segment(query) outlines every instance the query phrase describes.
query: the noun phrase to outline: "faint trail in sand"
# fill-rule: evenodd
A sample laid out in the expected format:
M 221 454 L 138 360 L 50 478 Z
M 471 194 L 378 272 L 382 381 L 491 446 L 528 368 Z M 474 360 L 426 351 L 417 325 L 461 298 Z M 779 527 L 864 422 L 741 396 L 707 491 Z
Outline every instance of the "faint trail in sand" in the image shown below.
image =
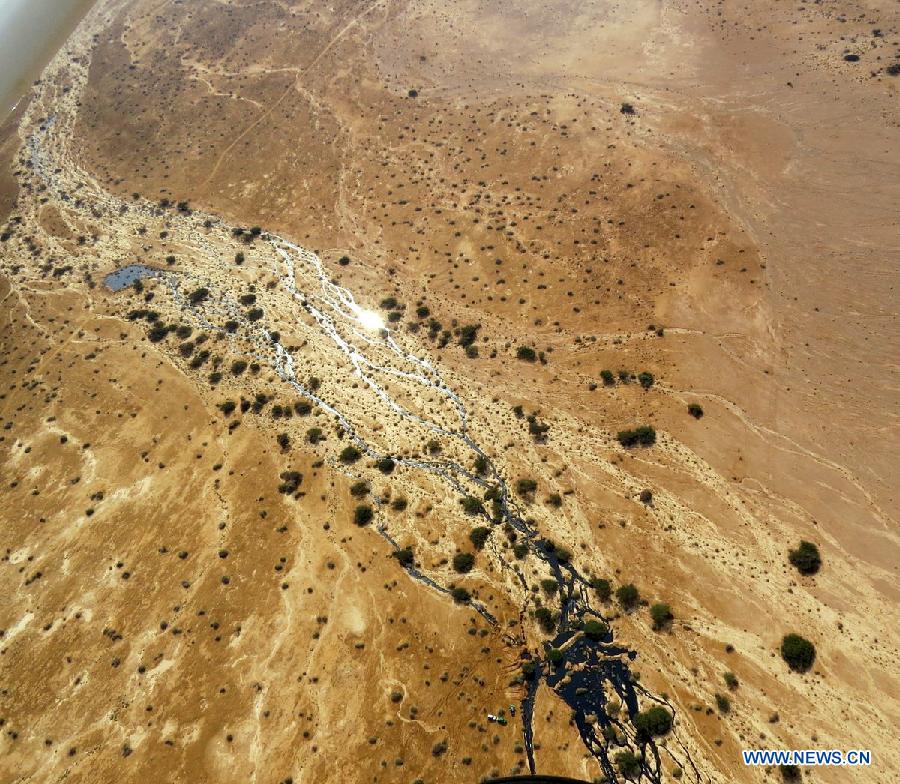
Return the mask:
M 203 180 L 202 184 L 206 185 L 214 178 L 225 160 L 239 143 L 253 130 L 269 117 L 272 113 L 293 91 L 297 90 L 303 77 L 310 71 L 317 66 L 322 59 L 346 34 L 350 30 L 375 8 L 383 4 L 387 0 L 375 0 L 347 23 L 303 70 L 298 73 L 295 81 L 287 87 L 274 103 L 236 137 L 220 154 L 207 177 Z

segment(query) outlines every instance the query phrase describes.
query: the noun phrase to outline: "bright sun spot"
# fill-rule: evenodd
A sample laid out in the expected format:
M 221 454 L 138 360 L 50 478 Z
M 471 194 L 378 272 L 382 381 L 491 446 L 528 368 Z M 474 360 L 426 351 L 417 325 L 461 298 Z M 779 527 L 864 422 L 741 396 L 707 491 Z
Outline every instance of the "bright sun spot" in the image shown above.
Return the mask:
M 377 312 L 361 309 L 357 315 L 358 320 L 365 329 L 372 331 L 378 331 L 384 329 L 385 324 L 382 318 Z

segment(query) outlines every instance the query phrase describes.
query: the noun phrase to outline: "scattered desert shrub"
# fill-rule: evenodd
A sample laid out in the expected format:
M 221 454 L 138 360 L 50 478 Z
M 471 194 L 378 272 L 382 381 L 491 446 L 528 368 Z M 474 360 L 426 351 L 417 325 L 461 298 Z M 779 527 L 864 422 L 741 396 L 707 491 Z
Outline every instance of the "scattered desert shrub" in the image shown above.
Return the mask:
M 534 363 L 537 359 L 537 354 L 534 349 L 528 346 L 520 345 L 516 351 L 516 357 L 520 360 Z
M 366 525 L 372 521 L 374 515 L 371 507 L 367 505 L 358 505 L 354 511 L 354 523 L 359 526 L 362 526 Z
M 689 414 L 696 419 L 702 418 L 704 414 L 703 408 L 698 404 L 692 403 L 687 405 L 687 410 Z
M 389 457 L 383 457 L 376 462 L 376 466 L 381 473 L 385 474 L 391 474 L 395 467 L 395 461 Z
M 453 586 L 450 592 L 454 601 L 458 603 L 467 603 L 471 598 L 470 592 L 463 587 L 459 586 Z
M 535 480 L 528 478 L 522 478 L 516 481 L 516 491 L 520 496 L 525 497 L 533 493 L 537 488 L 537 483 Z
M 656 433 L 653 427 L 644 425 L 633 429 L 620 431 L 617 435 L 617 439 L 622 446 L 627 448 L 638 445 L 645 446 L 650 446 L 656 443 Z
M 605 386 L 613 386 L 615 383 L 615 378 L 613 372 L 607 369 L 605 369 L 600 372 L 600 376 Z
M 814 644 L 797 634 L 791 633 L 782 638 L 781 651 L 782 657 L 791 669 L 797 672 L 805 672 L 810 669 L 815 659 L 816 654 Z
M 206 300 L 209 296 L 209 289 L 202 287 L 197 289 L 196 289 L 189 294 L 188 299 L 191 305 L 196 305 Z
M 638 375 L 638 379 L 641 386 L 645 389 L 649 389 L 653 385 L 654 381 L 654 377 L 650 372 L 644 371 Z
M 455 571 L 462 574 L 470 572 L 475 563 L 475 557 L 472 553 L 464 552 L 459 552 L 454 555 L 452 563 Z
M 630 610 L 637 606 L 640 598 L 638 589 L 632 584 L 627 584 L 619 587 L 616 592 L 617 600 L 624 610 Z
M 472 530 L 469 535 L 470 540 L 476 548 L 476 549 L 481 550 L 492 533 L 490 527 L 480 526 L 473 529 Z
M 716 705 L 720 713 L 725 714 L 729 713 L 731 709 L 731 701 L 727 696 L 716 692 L 715 697 Z
M 609 630 L 609 627 L 604 622 L 592 619 L 584 622 L 582 626 L 582 631 L 586 636 L 595 641 L 600 640 L 605 637 Z
M 356 447 L 352 445 L 348 445 L 340 453 L 339 458 L 343 463 L 348 464 L 354 463 L 360 459 L 362 455 L 361 451 Z
M 615 762 L 621 774 L 626 778 L 632 779 L 640 775 L 643 763 L 642 758 L 630 751 L 621 751 L 615 755 Z
M 467 514 L 473 515 L 484 514 L 484 507 L 481 501 L 474 496 L 468 495 L 460 499 L 460 503 Z
M 392 555 L 402 566 L 411 566 L 414 562 L 414 555 L 411 547 L 404 547 L 406 548 L 399 549 L 393 552 Z
M 818 572 L 821 566 L 821 558 L 820 553 L 816 545 L 807 541 L 801 541 L 797 549 L 789 551 L 789 561 L 801 574 L 808 575 L 814 574 Z
M 653 622 L 653 628 L 658 631 L 661 630 L 671 623 L 674 618 L 672 611 L 669 605 L 664 603 L 656 603 L 651 606 L 650 611 L 651 618 Z
M 610 581 L 606 579 L 594 577 L 590 582 L 591 586 L 595 591 L 601 601 L 606 602 L 610 599 L 612 593 L 612 589 Z
M 637 713 L 632 720 L 636 730 L 643 738 L 660 737 L 669 733 L 673 724 L 673 718 L 671 713 L 663 707 L 659 705 L 654 705 L 645 711 Z
M 556 629 L 556 621 L 553 614 L 549 608 L 543 607 L 538 607 L 534 612 L 534 616 L 543 631 L 547 634 L 552 634 Z

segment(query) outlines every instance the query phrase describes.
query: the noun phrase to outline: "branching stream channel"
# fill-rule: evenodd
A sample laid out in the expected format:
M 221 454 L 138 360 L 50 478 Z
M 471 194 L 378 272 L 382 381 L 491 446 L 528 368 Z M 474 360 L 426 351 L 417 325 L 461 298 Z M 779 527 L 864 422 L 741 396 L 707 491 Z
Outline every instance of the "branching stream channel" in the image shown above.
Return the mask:
M 701 780 L 676 727 L 664 743 L 635 727 L 633 720 L 641 708 L 660 704 L 674 716 L 674 706 L 642 687 L 629 668 L 637 653 L 614 643 L 612 627 L 592 602 L 594 593 L 588 580 L 523 514 L 500 470 L 471 433 L 466 403 L 445 381 L 437 366 L 401 345 L 403 341 L 359 305 L 351 292 L 335 283 L 318 255 L 268 231 L 256 231 L 251 241 L 216 217 L 189 209 L 166 208 L 137 198 L 127 201 L 108 192 L 78 166 L 74 137 L 78 98 L 86 81 L 88 59 L 56 58 L 57 73 L 45 77 L 22 125 L 24 143 L 19 161 L 22 190 L 17 208 L 29 228 L 40 227 L 39 212 L 50 200 L 70 226 L 102 225 L 85 257 L 108 270 L 115 260 L 133 259 L 136 226 L 163 222 L 172 240 L 193 263 L 171 268 L 129 264 L 104 277 L 112 290 L 141 289 L 140 279 L 155 278 L 157 292 L 167 292 L 174 307 L 244 360 L 272 368 L 285 385 L 332 416 L 346 438 L 372 459 L 390 458 L 406 470 L 426 472 L 460 498 L 475 496 L 486 500 L 479 513 L 492 526 L 508 526 L 549 571 L 557 585 L 558 622 L 541 650 L 529 650 L 524 637 L 505 633 L 490 612 L 473 598 L 465 599 L 511 646 L 519 648 L 523 677 L 520 710 L 529 767 L 535 773 L 534 704 L 539 684 L 544 683 L 567 705 L 582 740 L 608 782 L 624 780 L 615 759 L 624 750 L 640 757 L 640 781 L 661 782 L 666 758 L 690 781 Z M 329 384 L 319 387 L 302 380 L 293 355 L 270 320 L 270 310 L 286 325 L 303 323 L 308 343 L 318 341 L 326 348 L 316 354 L 338 360 L 334 367 L 321 367 L 322 376 L 348 371 L 376 399 L 386 414 L 427 433 L 443 447 L 424 458 L 401 457 L 362 435 L 360 424 L 335 397 Z M 249 261 L 274 282 L 257 296 L 273 301 L 249 316 L 246 304 L 236 293 L 234 250 L 246 249 Z M 450 589 L 412 563 L 404 566 L 410 578 L 451 598 Z M 492 551 L 511 580 L 529 594 L 521 566 L 506 559 L 499 546 Z M 411 404 L 416 395 L 438 397 L 445 413 L 441 421 Z M 52 256 L 66 258 L 72 253 L 48 232 L 39 238 Z M 376 516 L 376 528 L 393 549 L 398 547 L 382 514 Z M 584 634 L 584 623 L 599 620 L 602 633 Z M 391 390 L 397 382 L 410 392 L 400 400 Z M 619 702 L 620 710 L 606 710 L 610 702 Z

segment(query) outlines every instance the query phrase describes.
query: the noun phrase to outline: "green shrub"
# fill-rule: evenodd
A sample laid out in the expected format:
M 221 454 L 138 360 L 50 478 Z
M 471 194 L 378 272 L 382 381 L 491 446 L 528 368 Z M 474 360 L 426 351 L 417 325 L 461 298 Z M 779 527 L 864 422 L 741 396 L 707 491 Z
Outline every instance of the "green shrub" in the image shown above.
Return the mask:
M 475 564 L 475 557 L 473 554 L 465 552 L 458 552 L 453 558 L 453 568 L 459 573 L 469 573 Z
M 703 408 L 698 404 L 692 403 L 687 406 L 687 410 L 689 414 L 696 419 L 702 418 L 704 414 Z
M 353 483 L 350 488 L 350 492 L 353 497 L 360 498 L 366 495 L 370 492 L 370 486 L 365 480 L 360 480 Z
M 552 634 L 556 628 L 556 622 L 553 614 L 547 607 L 539 607 L 534 611 L 534 616 L 543 630 L 547 634 Z
M 651 606 L 650 611 L 651 618 L 653 622 L 653 628 L 658 631 L 666 627 L 675 618 L 669 605 L 664 603 L 657 603 Z
M 191 305 L 196 305 L 206 300 L 209 296 L 209 289 L 202 287 L 195 290 L 189 294 L 188 298 Z
M 739 685 L 739 681 L 736 675 L 730 671 L 723 674 L 723 679 L 725 683 L 729 689 L 736 690 Z
M 408 503 L 405 497 L 400 496 L 391 501 L 391 508 L 395 511 L 404 511 L 407 507 Z
M 613 386 L 615 383 L 615 377 L 611 370 L 605 369 L 600 372 L 600 376 L 605 386 Z
M 550 663 L 555 666 L 559 665 L 563 662 L 565 657 L 563 653 L 560 649 L 551 647 L 547 652 L 547 658 Z
M 306 437 L 308 442 L 315 445 L 321 441 L 323 437 L 323 433 L 321 429 L 317 427 L 314 427 L 307 430 Z
M 481 455 L 476 458 L 474 465 L 474 469 L 476 473 L 480 476 L 484 476 L 488 472 L 489 466 L 489 461 L 485 456 Z
M 616 592 L 616 597 L 623 609 L 630 610 L 637 606 L 640 598 L 638 589 L 632 584 L 627 584 L 619 587 Z
M 612 592 L 611 584 L 609 580 L 595 577 L 590 580 L 590 584 L 597 594 L 599 599 L 604 602 L 606 602 L 610 599 Z
M 792 633 L 783 638 L 781 646 L 781 656 L 793 671 L 800 672 L 805 672 L 810 669 L 815 659 L 816 654 L 814 644 L 799 635 Z
M 643 738 L 660 737 L 669 733 L 673 724 L 673 718 L 671 713 L 663 707 L 659 705 L 654 705 L 645 711 L 637 713 L 632 720 L 637 731 Z
M 520 360 L 534 363 L 537 359 L 537 355 L 534 349 L 528 346 L 520 345 L 516 351 L 516 357 Z
M 523 478 L 516 481 L 516 491 L 519 495 L 524 497 L 529 495 L 537 489 L 537 483 L 535 480 L 528 478 Z
M 584 622 L 582 626 L 582 630 L 585 635 L 591 639 L 596 641 L 605 637 L 609 630 L 609 628 L 605 622 L 592 619 Z
M 400 564 L 404 566 L 411 566 L 414 562 L 414 555 L 411 547 L 406 547 L 392 552 L 392 556 L 397 559 Z
M 720 713 L 725 714 L 729 713 L 731 709 L 731 702 L 728 697 L 716 692 L 715 697 L 716 704 Z
M 635 445 L 650 446 L 656 443 L 656 433 L 654 428 L 650 426 L 640 426 L 633 429 L 620 431 L 617 435 L 617 439 L 622 446 L 627 448 Z
M 473 529 L 472 530 L 469 535 L 470 540 L 477 550 L 481 550 L 492 533 L 490 527 L 480 526 Z
M 358 505 L 354 511 L 354 523 L 359 526 L 364 526 L 371 522 L 374 516 L 372 508 L 367 505 Z
M 480 325 L 466 325 L 460 329 L 458 340 L 458 344 L 464 348 L 467 348 L 475 342 Z
M 361 451 L 356 446 L 349 445 L 341 451 L 339 458 L 344 464 L 350 464 L 354 463 L 360 459 L 362 455 Z
M 471 598 L 470 592 L 463 587 L 459 586 L 455 586 L 451 588 L 450 593 L 454 601 L 458 603 L 467 603 Z
M 638 376 L 638 379 L 641 386 L 645 389 L 649 389 L 653 385 L 654 381 L 654 375 L 646 371 L 642 371 Z
M 520 542 L 514 545 L 513 550 L 515 557 L 520 560 L 524 559 L 527 555 L 529 551 L 528 545 Z
M 626 778 L 635 778 L 641 774 L 643 763 L 642 758 L 630 751 L 622 751 L 615 755 L 615 762 L 621 774 Z
M 483 514 L 485 510 L 481 501 L 478 498 L 468 495 L 459 500 L 465 512 L 471 515 Z
M 554 596 L 557 592 L 559 587 L 557 581 L 551 578 L 541 579 L 540 583 L 542 590 L 549 596 Z
M 392 473 L 396 465 L 394 460 L 389 457 L 382 457 L 376 462 L 376 466 L 380 472 L 387 475 Z
M 801 574 L 808 575 L 814 574 L 818 572 L 822 564 L 820 553 L 816 545 L 807 541 L 801 541 L 797 549 L 789 551 L 789 561 Z

